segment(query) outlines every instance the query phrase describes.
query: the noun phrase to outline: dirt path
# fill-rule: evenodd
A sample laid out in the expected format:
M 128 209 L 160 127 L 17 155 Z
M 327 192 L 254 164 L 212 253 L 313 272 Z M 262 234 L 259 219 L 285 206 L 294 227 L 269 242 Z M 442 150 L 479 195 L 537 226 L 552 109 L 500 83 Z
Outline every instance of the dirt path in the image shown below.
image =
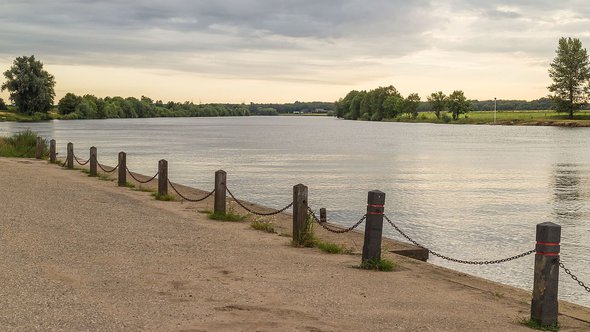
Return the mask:
M 246 223 L 228 223 L 212 221 L 198 211 L 212 206 L 212 201 L 195 204 L 156 201 L 147 193 L 117 187 L 113 182 L 94 179 L 79 171 L 68 171 L 42 161 L 8 159 L 0 158 L 0 187 L 2 194 L 0 211 L 0 330 L 109 330 L 201 331 L 532 331 L 517 322 L 528 317 L 530 295 L 526 292 L 398 256 L 391 257 L 401 265 L 399 271 L 390 273 L 368 272 L 354 267 L 360 263 L 357 255 L 328 255 L 313 249 L 292 248 L 288 237 L 255 231 Z M 590 309 L 562 303 L 561 331 L 590 331 Z

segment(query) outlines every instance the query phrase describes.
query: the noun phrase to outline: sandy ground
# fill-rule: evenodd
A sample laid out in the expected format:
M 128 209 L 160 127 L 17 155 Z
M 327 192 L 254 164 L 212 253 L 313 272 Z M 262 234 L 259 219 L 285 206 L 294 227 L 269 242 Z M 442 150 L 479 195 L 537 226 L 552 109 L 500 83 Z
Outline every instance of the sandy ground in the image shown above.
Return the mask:
M 532 331 L 517 322 L 529 316 L 530 293 L 490 282 L 400 256 L 389 254 L 400 266 L 398 271 L 389 273 L 365 271 L 357 268 L 361 258 L 357 255 L 328 255 L 314 249 L 293 248 L 288 237 L 252 230 L 247 223 L 232 223 L 212 221 L 199 211 L 212 208 L 212 200 L 198 203 L 155 201 L 149 193 L 116 187 L 115 183 L 91 178 L 79 171 L 69 171 L 43 161 L 0 158 L 0 300 L 0 330 L 68 330 L 239 331 Z M 590 309 L 565 303 L 560 303 L 562 332 L 590 330 Z

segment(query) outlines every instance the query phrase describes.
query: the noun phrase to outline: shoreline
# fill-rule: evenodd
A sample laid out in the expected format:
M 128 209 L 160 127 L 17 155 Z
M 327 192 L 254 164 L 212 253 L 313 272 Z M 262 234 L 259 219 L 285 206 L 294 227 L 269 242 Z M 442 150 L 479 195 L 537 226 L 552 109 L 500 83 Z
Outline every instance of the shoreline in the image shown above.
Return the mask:
M 383 273 L 358 270 L 359 255 L 328 255 L 316 249 L 290 247 L 288 237 L 255 231 L 246 223 L 227 223 L 211 221 L 201 211 L 212 208 L 212 198 L 200 203 L 155 201 L 149 193 L 116 187 L 115 183 L 90 178 L 80 171 L 70 171 L 37 160 L 0 158 L 0 169 L 13 171 L 13 176 L 0 179 L 2 185 L 12 189 L 3 218 L 0 268 L 22 278 L 10 279 L 0 290 L 9 305 L 0 310 L 0 320 L 8 316 L 15 328 L 22 324 L 51 328 L 91 329 L 96 326 L 132 329 L 274 330 L 281 329 L 334 331 L 347 330 L 435 329 L 443 331 L 504 330 L 531 331 L 517 322 L 529 316 L 531 293 L 384 251 L 384 256 L 400 264 L 397 272 Z M 560 301 L 560 322 L 563 330 L 590 330 L 590 308 Z M 54 308 L 45 309 L 31 322 L 17 314 L 37 306 L 27 301 L 27 295 L 51 303 L 52 286 L 65 290 Z M 31 293 L 24 285 L 12 285 L 31 277 L 40 288 Z M 28 204 L 22 197 L 32 196 L 39 202 L 36 209 L 18 210 Z M 206 192 L 184 186 L 176 187 L 192 197 Z M 91 320 L 82 320 L 80 315 L 98 313 L 95 321 L 101 321 L 103 325 L 92 325 Z M 31 257 L 29 263 L 5 270 L 24 257 Z M 284 219 L 289 223 L 290 215 L 276 217 L 277 226 Z M 346 240 L 358 246 L 357 233 Z M 63 311 L 73 315 L 69 318 L 60 316 Z M 39 243 L 48 245 L 37 248 Z

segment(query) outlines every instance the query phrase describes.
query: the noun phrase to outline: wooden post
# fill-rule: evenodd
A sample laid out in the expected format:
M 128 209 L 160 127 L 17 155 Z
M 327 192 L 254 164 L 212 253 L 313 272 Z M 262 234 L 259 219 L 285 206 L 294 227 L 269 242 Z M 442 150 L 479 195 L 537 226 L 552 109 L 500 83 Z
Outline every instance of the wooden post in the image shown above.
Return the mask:
M 362 255 L 362 261 L 364 262 L 368 260 L 381 260 L 381 244 L 382 240 L 383 218 L 385 198 L 385 193 L 377 190 L 368 192 L 366 224 L 364 235 L 364 241 Z
M 126 186 L 126 168 L 127 170 L 126 163 L 126 153 L 124 152 L 119 152 L 118 157 L 118 186 L 121 187 Z
M 39 136 L 37 136 L 36 141 L 35 158 L 38 159 L 42 159 L 43 145 L 43 141 L 41 137 Z
M 51 141 L 50 139 L 50 162 L 52 163 L 56 163 L 56 142 L 53 138 Z
M 226 184 L 227 176 L 226 172 L 222 170 L 215 171 L 215 186 L 214 209 L 214 213 L 219 214 L 226 214 Z
M 168 193 L 168 162 L 163 159 L 158 162 L 158 195 L 161 196 L 166 196 Z
M 73 169 L 74 150 L 74 148 L 73 143 L 69 142 L 67 145 L 67 168 L 69 169 Z
M 90 176 L 92 177 L 96 177 L 97 175 L 97 148 L 93 146 L 93 147 L 90 148 Z
M 293 187 L 293 233 L 292 237 L 294 244 L 298 245 L 302 245 L 303 237 L 307 229 L 308 209 L 308 187 L 302 184 L 298 184 Z
M 324 223 L 327 222 L 327 213 L 325 208 L 320 208 L 320 222 Z
M 558 308 L 558 290 L 559 268 L 560 239 L 561 235 L 561 226 L 550 222 L 537 224 L 536 229 L 536 250 L 534 272 L 534 279 L 533 292 L 531 306 L 531 319 L 544 326 L 549 326 L 557 324 Z

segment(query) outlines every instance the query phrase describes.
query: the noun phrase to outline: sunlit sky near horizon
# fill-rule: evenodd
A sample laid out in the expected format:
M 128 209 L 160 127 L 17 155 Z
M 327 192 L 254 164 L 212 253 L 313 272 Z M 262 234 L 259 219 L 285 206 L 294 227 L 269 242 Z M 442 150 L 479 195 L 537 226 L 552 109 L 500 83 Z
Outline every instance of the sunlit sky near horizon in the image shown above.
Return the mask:
M 463 90 L 469 99 L 536 99 L 548 95 L 546 87 L 550 84 L 547 69 L 555 54 L 558 39 L 563 36 L 579 38 L 586 48 L 590 43 L 590 5 L 585 1 L 556 1 L 536 0 L 516 1 L 450 0 L 446 1 L 350 0 L 255 0 L 83 1 L 1 0 L 0 5 L 0 72 L 7 70 L 16 56 L 35 55 L 56 79 L 56 101 L 68 92 L 101 96 L 148 96 L 154 99 L 179 101 L 244 103 L 255 102 L 332 101 L 345 96 L 351 89 L 366 90 L 392 84 L 404 95 L 417 91 L 422 98 L 435 91 Z M 5 90 L 0 96 L 8 101 L 8 94 Z

